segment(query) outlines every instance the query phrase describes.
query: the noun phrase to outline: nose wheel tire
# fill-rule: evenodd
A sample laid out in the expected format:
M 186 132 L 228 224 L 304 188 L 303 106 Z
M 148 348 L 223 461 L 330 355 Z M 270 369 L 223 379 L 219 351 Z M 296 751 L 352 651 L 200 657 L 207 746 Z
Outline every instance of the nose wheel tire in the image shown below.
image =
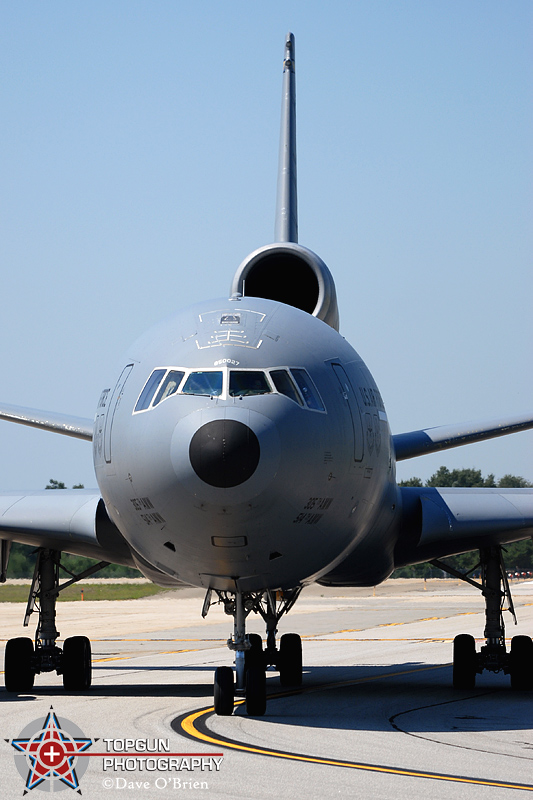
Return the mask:
M 75 636 L 66 639 L 63 646 L 62 667 L 64 689 L 71 691 L 82 691 L 88 689 L 91 684 L 91 648 L 89 638 L 82 636 Z
M 215 670 L 214 685 L 214 705 L 215 713 L 220 716 L 228 716 L 233 713 L 234 703 L 234 684 L 233 669 L 230 667 L 219 667 Z
M 475 640 L 473 636 L 466 634 L 460 634 L 454 638 L 453 653 L 453 687 L 457 689 L 473 689 L 475 686 L 476 674 L 476 657 Z
M 283 634 L 280 640 L 278 666 L 280 677 L 280 681 L 283 686 L 300 686 L 302 682 L 302 647 L 300 635 L 293 633 Z
M 533 688 L 533 641 L 529 636 L 519 635 L 513 637 L 511 641 L 510 660 L 510 666 L 511 688 L 517 690 L 529 690 Z
M 249 650 L 245 651 L 245 668 L 248 669 L 254 666 L 259 667 L 264 667 L 263 649 L 261 635 L 252 633 L 248 635 L 248 640 L 251 646 Z
M 33 641 L 27 637 L 21 637 L 8 640 L 5 650 L 5 687 L 8 692 L 22 693 L 30 691 L 33 687 L 34 683 L 35 672 L 32 664 L 34 655 L 34 650 Z
M 246 705 L 246 711 L 249 716 L 261 716 L 265 714 L 266 708 L 266 676 L 264 668 L 260 666 L 253 666 L 246 670 L 246 685 L 245 689 Z

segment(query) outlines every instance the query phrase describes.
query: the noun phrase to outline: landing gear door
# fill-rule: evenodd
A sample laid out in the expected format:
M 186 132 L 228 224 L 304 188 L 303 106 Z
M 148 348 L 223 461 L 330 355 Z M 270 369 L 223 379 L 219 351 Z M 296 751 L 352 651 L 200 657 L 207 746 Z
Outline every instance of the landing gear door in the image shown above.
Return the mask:
M 330 363 L 340 387 L 340 391 L 349 409 L 353 430 L 354 452 L 354 460 L 358 462 L 362 461 L 364 453 L 364 441 L 363 430 L 360 411 L 355 393 L 347 374 L 342 366 L 337 363 Z
M 129 375 L 133 367 L 133 363 L 124 368 L 118 380 L 109 404 L 105 422 L 104 435 L 104 455 L 106 463 L 111 463 L 111 435 L 113 422 L 116 410 L 120 402 L 122 395 L 124 386 Z

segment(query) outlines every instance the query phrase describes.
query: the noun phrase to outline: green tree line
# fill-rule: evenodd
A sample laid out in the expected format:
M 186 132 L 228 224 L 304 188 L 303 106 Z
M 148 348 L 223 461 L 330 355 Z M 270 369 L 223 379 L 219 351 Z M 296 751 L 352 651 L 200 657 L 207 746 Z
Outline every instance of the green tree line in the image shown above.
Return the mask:
M 400 486 L 415 487 L 476 487 L 499 488 L 522 488 L 533 487 L 532 483 L 519 476 L 507 474 L 497 481 L 492 473 L 483 478 L 481 470 L 470 468 L 449 470 L 446 466 L 441 466 L 424 484 L 419 477 L 413 477 L 405 481 L 398 482 Z M 504 564 L 508 572 L 533 571 L 533 541 L 530 539 L 507 545 L 503 549 Z M 438 569 L 429 563 L 424 563 L 401 568 L 395 571 L 392 577 L 442 577 L 442 571 Z M 464 573 L 476 568 L 479 560 L 479 555 L 477 551 L 471 552 L 443 559 L 447 564 Z

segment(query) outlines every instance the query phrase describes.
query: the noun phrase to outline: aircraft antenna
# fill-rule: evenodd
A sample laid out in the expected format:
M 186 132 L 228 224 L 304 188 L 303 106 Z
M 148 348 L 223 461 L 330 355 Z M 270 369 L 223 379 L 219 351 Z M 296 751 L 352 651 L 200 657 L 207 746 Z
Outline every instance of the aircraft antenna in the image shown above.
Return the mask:
M 290 32 L 286 35 L 283 68 L 283 80 L 281 126 L 278 174 L 277 203 L 275 233 L 275 242 L 298 242 L 297 193 L 296 144 L 296 107 L 295 84 L 295 44 L 294 35 Z

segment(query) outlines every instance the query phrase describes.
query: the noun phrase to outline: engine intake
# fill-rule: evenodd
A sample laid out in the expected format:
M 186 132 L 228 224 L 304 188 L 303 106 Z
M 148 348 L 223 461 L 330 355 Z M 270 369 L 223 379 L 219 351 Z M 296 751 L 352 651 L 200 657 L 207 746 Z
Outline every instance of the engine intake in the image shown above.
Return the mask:
M 269 244 L 253 252 L 241 263 L 234 276 L 230 293 L 240 293 L 244 296 L 262 297 L 284 303 L 300 309 L 320 319 L 338 331 L 339 327 L 339 318 L 335 286 L 332 275 L 324 262 L 312 251 L 296 243 Z

